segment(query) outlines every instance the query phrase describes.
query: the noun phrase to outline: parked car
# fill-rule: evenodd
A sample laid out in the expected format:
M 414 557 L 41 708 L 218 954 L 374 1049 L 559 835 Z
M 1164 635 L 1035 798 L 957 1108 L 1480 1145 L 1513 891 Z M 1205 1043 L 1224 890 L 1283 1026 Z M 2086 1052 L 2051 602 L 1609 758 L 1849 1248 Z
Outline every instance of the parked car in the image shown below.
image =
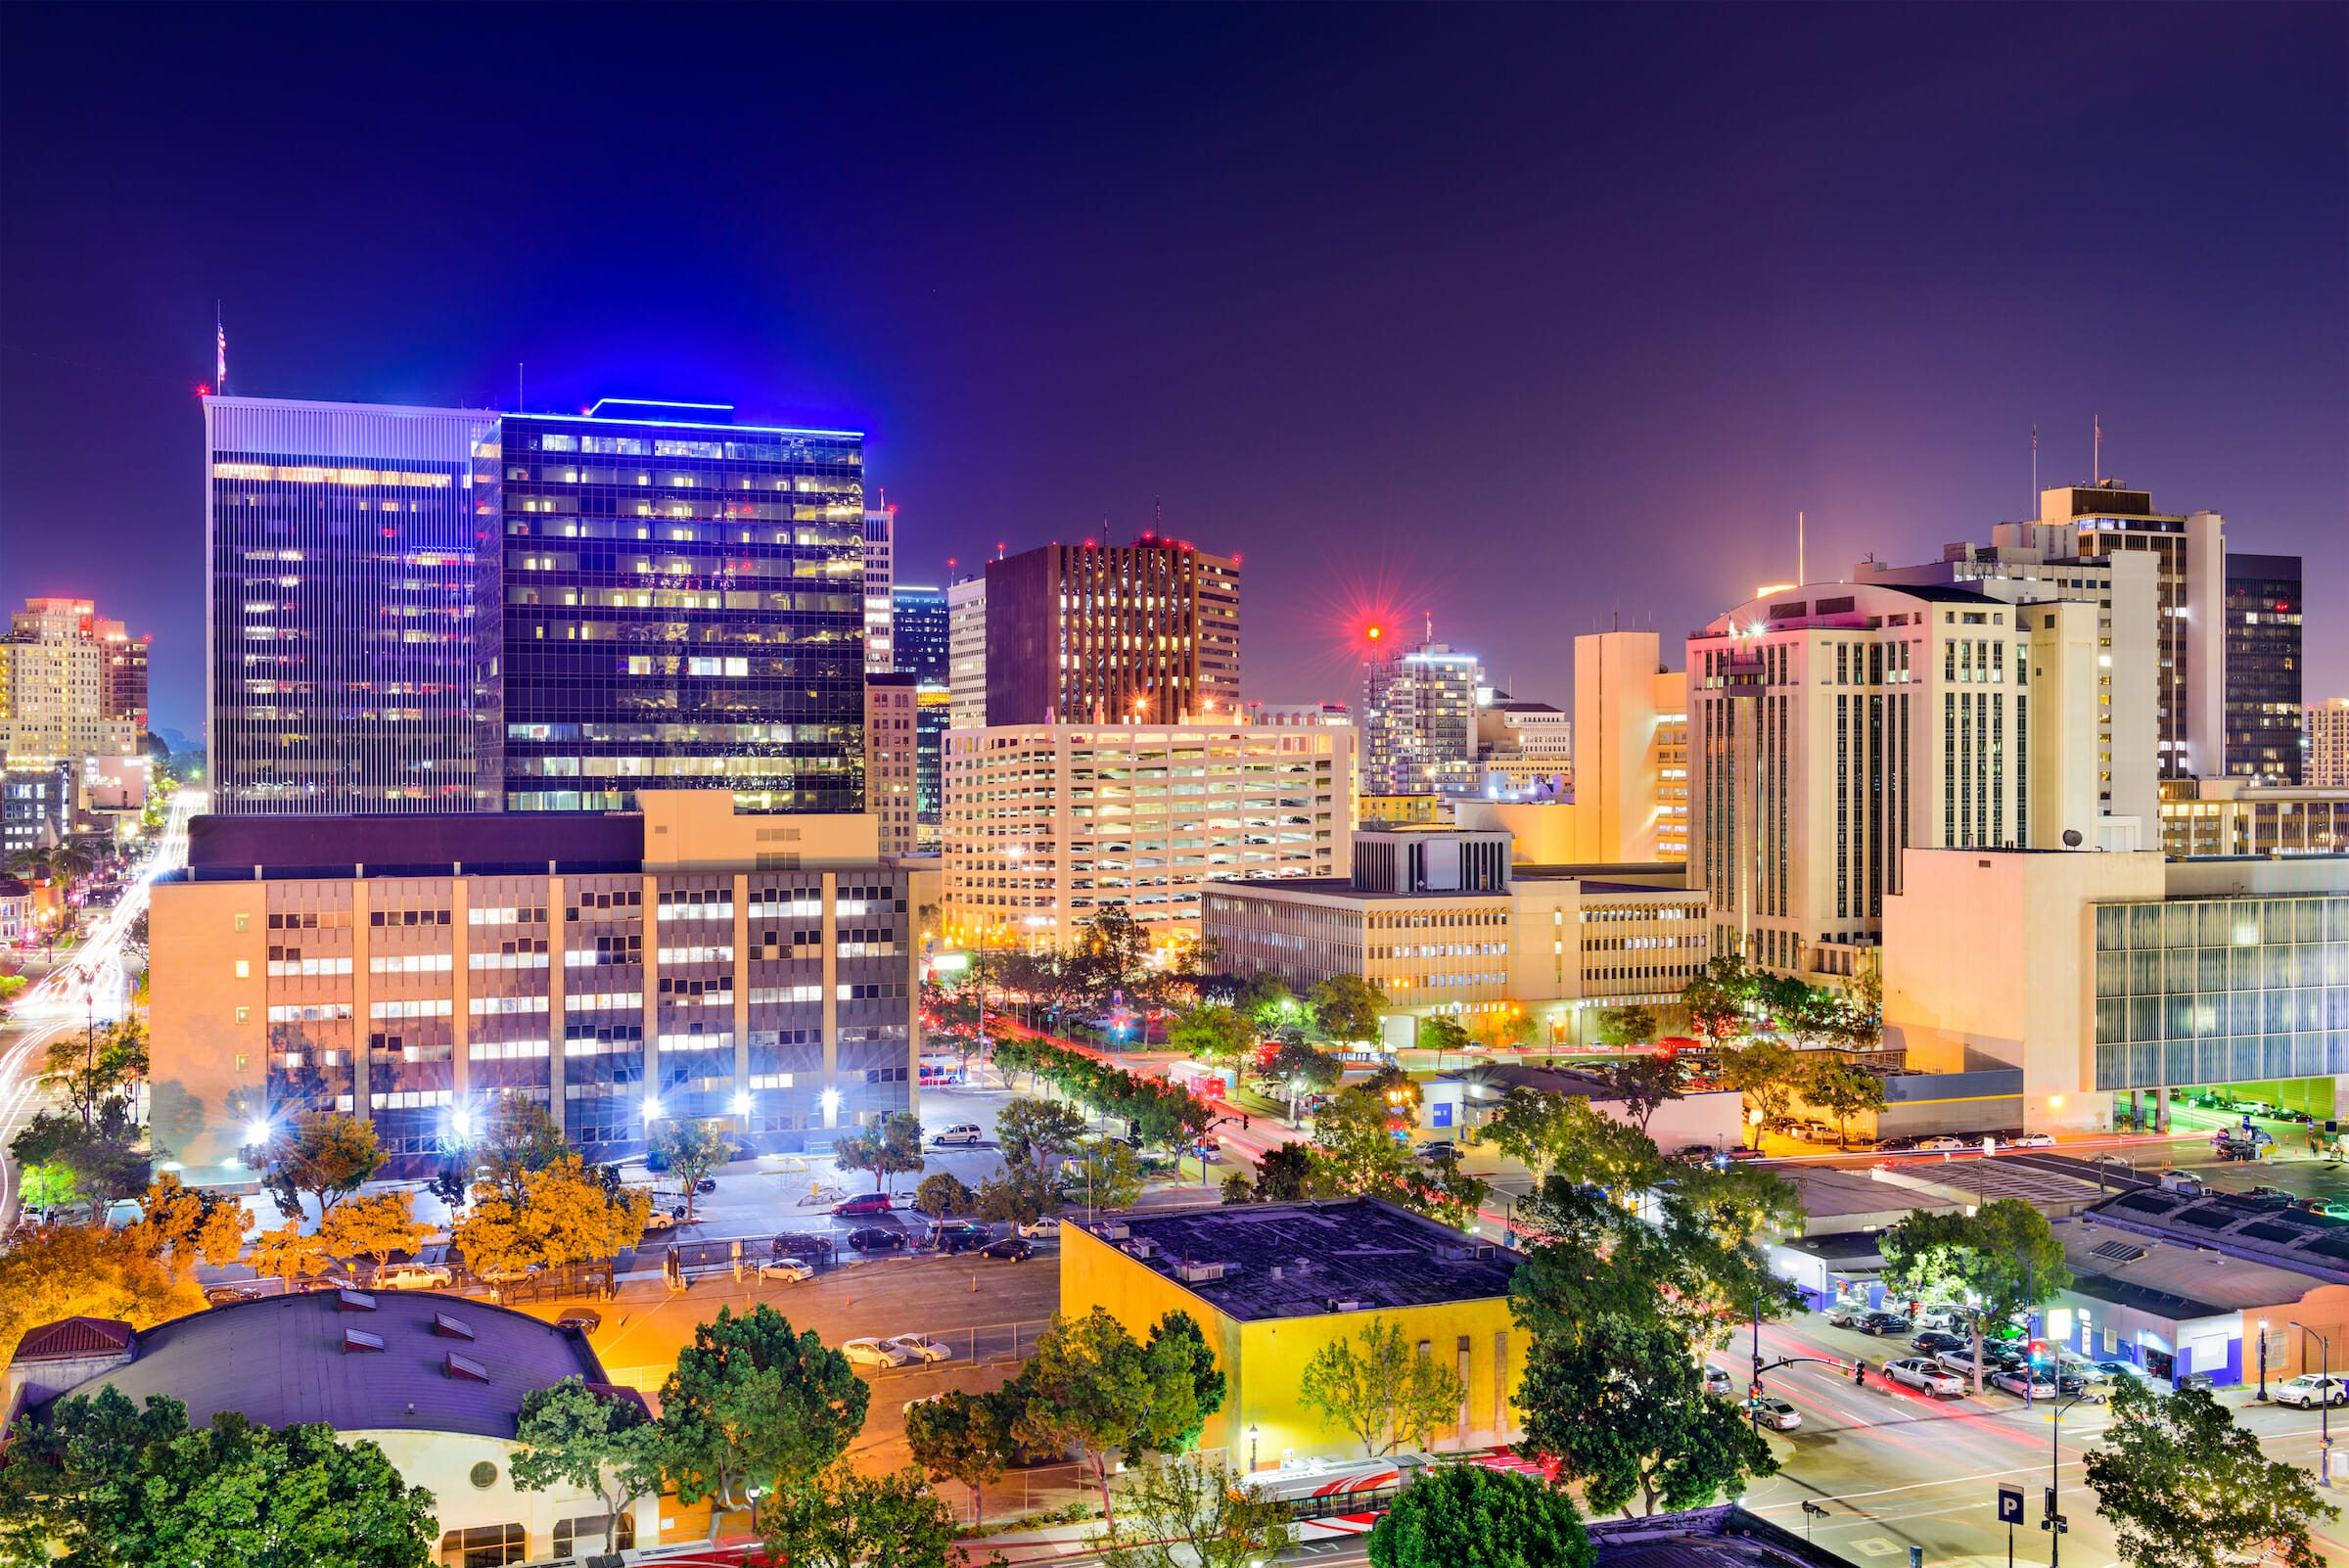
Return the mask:
M 2010 1393 L 2035 1398 L 2053 1398 L 2057 1392 L 2057 1386 L 2047 1373 L 2020 1365 L 1996 1372 L 1987 1380 L 1994 1386 Z
M 1913 1147 L 1919 1152 L 1938 1152 L 1960 1151 L 1973 1146 L 1965 1140 L 1948 1135 L 1939 1135 L 1919 1139 Z
M 2107 1402 L 2110 1396 L 2108 1383 L 2100 1376 L 2093 1378 L 2067 1367 L 2058 1367 L 2053 1378 L 2059 1394 L 2083 1404 L 2099 1405 Z
M 866 1226 L 850 1231 L 847 1239 L 851 1249 L 859 1252 L 889 1252 L 903 1251 L 907 1238 L 904 1231 L 875 1226 Z
M 453 1272 L 445 1267 L 409 1263 L 390 1266 L 378 1269 L 373 1277 L 373 1287 L 383 1289 L 446 1289 L 453 1283 Z
M 2273 1396 L 2277 1402 L 2296 1406 L 2304 1409 L 2317 1406 L 2339 1406 L 2349 1402 L 2349 1379 L 2335 1375 L 2303 1374 L 2280 1385 Z
M 947 1221 L 936 1224 L 927 1244 L 931 1249 L 951 1255 L 975 1249 L 986 1244 L 991 1237 L 991 1227 L 967 1222 Z
M 2003 1140 L 2004 1146 L 2020 1148 L 2027 1147 L 2053 1147 L 2056 1141 L 2052 1135 L 2045 1132 L 2033 1133 L 2027 1132 Z
M 1798 1411 L 1784 1400 L 1767 1396 L 1747 1399 L 1745 1406 L 1750 1417 L 1759 1425 L 1781 1431 L 1790 1431 L 1801 1427 L 1801 1417 Z
M 1020 1237 L 1012 1236 L 996 1240 L 979 1249 L 981 1256 L 1000 1261 L 1024 1262 L 1034 1255 L 1036 1249 L 1032 1243 Z
M 1845 1327 L 1856 1327 L 1871 1311 L 1863 1300 L 1856 1299 L 1839 1303 L 1828 1311 L 1826 1320 L 1830 1326 Z
M 1699 1164 L 1711 1161 L 1718 1155 L 1719 1151 L 1714 1145 L 1707 1143 L 1692 1143 L 1680 1147 L 1676 1152 L 1676 1158 L 1685 1163 Z
M 830 1212 L 835 1216 L 850 1216 L 887 1213 L 895 1211 L 891 1196 L 884 1191 L 859 1194 L 834 1206 Z
M 294 1290 L 302 1293 L 311 1293 L 346 1290 L 357 1290 L 361 1288 L 347 1275 L 337 1272 L 304 1275 L 293 1283 Z
M 1188 1146 L 1184 1151 L 1187 1157 L 1196 1159 L 1204 1163 L 1221 1163 L 1222 1151 L 1220 1143 L 1210 1139 L 1203 1139 Z
M 2142 1380 L 2146 1375 L 2142 1368 L 2127 1362 L 2118 1360 L 2103 1360 L 2093 1363 L 2096 1369 L 2111 1378 L 2131 1377 Z
M 591 1335 L 602 1326 L 602 1318 L 600 1313 L 594 1309 L 585 1307 L 572 1307 L 564 1310 L 556 1319 L 556 1327 L 564 1329 L 576 1329 L 584 1335 Z
M 804 1260 L 791 1257 L 782 1257 L 760 1266 L 757 1273 L 761 1281 L 793 1284 L 802 1283 L 813 1278 L 816 1271 L 813 1266 Z
M 1909 1342 L 1911 1348 L 1928 1357 L 1936 1356 L 1945 1351 L 1964 1349 L 1968 1342 L 1958 1335 L 1939 1330 L 1928 1330 L 1916 1334 Z
M 1949 1371 L 1970 1378 L 1977 1369 L 1977 1363 L 1969 1348 L 1941 1352 L 1935 1359 L 1939 1364 Z M 2002 1369 L 2000 1364 L 1987 1350 L 1978 1369 L 1987 1374 Z
M 674 1229 L 678 1222 L 677 1217 L 669 1213 L 656 1210 L 648 1215 L 644 1227 L 646 1233 L 661 1233 Z
M 1726 1369 L 1708 1365 L 1702 1370 L 1702 1388 L 1705 1393 L 1730 1398 L 1734 1398 L 1734 1386 L 1730 1375 Z
M 1966 1380 L 1926 1358 L 1918 1357 L 1886 1361 L 1882 1373 L 1890 1381 L 1919 1390 L 1936 1397 L 1963 1394 L 1968 1386 Z
M 1034 1221 L 1018 1224 L 1016 1228 L 1020 1236 L 1032 1238 L 1048 1236 L 1057 1238 L 1062 1228 L 1062 1220 L 1052 1216 L 1043 1216 Z
M 806 1232 L 785 1232 L 775 1235 L 770 1246 L 770 1254 L 775 1257 L 796 1257 L 820 1261 L 829 1261 L 836 1251 L 832 1238 L 828 1235 Z
M 984 1130 L 979 1124 L 966 1123 L 952 1126 L 931 1137 L 930 1142 L 937 1147 L 953 1146 L 976 1147 L 983 1141 Z
M 907 1352 L 908 1358 L 928 1363 L 951 1360 L 953 1354 L 950 1346 L 931 1336 L 921 1333 L 909 1333 L 894 1336 L 882 1342 Z
M 474 1277 L 482 1282 L 491 1284 L 505 1284 L 523 1281 L 543 1270 L 544 1265 L 533 1264 L 520 1267 L 491 1268 L 475 1270 Z
M 1460 1159 L 1460 1151 L 1452 1141 L 1448 1139 L 1432 1139 L 1421 1142 L 1415 1151 L 1418 1158 L 1424 1161 L 1451 1161 Z
M 718 1185 L 714 1176 L 706 1176 L 696 1179 L 693 1185 L 693 1192 L 699 1195 L 706 1195 L 714 1193 Z
M 1914 1326 L 1907 1316 L 1898 1314 L 1886 1312 L 1875 1312 L 1865 1315 L 1857 1326 L 1863 1332 L 1874 1336 L 1895 1335 L 1907 1335 Z
M 2207 1391 L 2215 1391 L 2217 1386 L 2216 1381 L 2212 1374 L 2206 1371 L 2192 1371 L 2174 1377 L 2175 1384 L 2178 1390 L 2199 1389 Z
M 1757 1160 L 1765 1158 L 1763 1151 L 1741 1145 L 1733 1145 L 1725 1151 L 1724 1158 L 1734 1161 L 1744 1161 Z
M 907 1352 L 876 1338 L 858 1338 L 844 1342 L 839 1349 L 844 1358 L 852 1363 L 881 1367 L 895 1367 L 903 1365 L 912 1359 Z
M 1967 1315 L 1963 1309 L 1949 1303 L 1933 1303 L 1922 1305 L 1915 1316 L 1920 1327 L 1954 1333 L 1963 1322 Z
M 232 1304 L 238 1302 L 260 1299 L 264 1293 L 258 1283 L 225 1283 L 211 1285 L 205 1288 L 203 1293 L 207 1303 L 214 1306 Z

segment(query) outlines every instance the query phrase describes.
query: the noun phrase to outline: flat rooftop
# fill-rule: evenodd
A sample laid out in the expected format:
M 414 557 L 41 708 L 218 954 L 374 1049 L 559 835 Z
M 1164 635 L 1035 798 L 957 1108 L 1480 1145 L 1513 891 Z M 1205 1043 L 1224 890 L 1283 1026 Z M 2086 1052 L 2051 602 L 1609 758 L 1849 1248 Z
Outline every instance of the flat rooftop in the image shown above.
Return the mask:
M 1369 1312 L 1505 1296 L 1520 1256 L 1381 1201 L 1366 1198 L 1333 1202 L 1221 1207 L 1147 1214 L 1093 1224 L 1089 1233 L 1182 1286 L 1229 1317 L 1245 1321 L 1328 1314 L 1339 1310 Z M 1220 1277 L 1182 1277 L 1200 1265 L 1221 1267 Z
M 2054 1233 L 2063 1246 L 2076 1293 L 2174 1317 L 2206 1316 L 2295 1303 L 2326 1280 L 2299 1269 L 2227 1255 L 2192 1244 L 2120 1232 L 2104 1224 L 2058 1222 Z

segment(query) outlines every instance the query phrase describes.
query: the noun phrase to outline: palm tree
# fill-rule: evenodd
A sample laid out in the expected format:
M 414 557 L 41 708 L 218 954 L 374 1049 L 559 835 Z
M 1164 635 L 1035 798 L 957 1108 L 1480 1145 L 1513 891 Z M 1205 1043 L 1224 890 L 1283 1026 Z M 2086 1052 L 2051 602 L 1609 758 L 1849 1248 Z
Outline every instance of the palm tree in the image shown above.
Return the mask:
M 51 857 L 53 851 L 37 845 L 17 852 L 10 857 L 9 864 L 11 870 L 29 879 L 44 879 L 52 874 Z
M 69 886 L 88 874 L 96 863 L 93 855 L 78 843 L 69 843 L 50 851 L 47 857 L 49 868 L 59 881 Z

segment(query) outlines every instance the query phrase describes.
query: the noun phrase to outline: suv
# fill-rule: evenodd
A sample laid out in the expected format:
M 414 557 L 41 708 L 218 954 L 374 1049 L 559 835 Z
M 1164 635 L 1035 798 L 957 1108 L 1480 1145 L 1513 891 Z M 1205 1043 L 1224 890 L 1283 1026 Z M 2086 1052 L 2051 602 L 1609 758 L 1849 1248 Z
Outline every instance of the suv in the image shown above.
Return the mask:
M 959 1124 L 946 1129 L 930 1139 L 932 1145 L 939 1147 L 953 1145 L 968 1147 L 978 1147 L 985 1133 L 979 1124 Z
M 930 1240 L 937 1250 L 951 1254 L 982 1246 L 991 1239 L 991 1227 L 963 1221 L 946 1221 L 936 1224 Z
M 1877 1336 L 1892 1334 L 1906 1335 L 1914 1327 L 1909 1318 L 1901 1314 L 1888 1312 L 1872 1312 L 1862 1318 L 1856 1326 L 1863 1332 Z
M 2317 1406 L 2339 1406 L 2349 1402 L 2349 1379 L 2335 1375 L 2303 1374 L 2279 1386 L 2273 1396 L 2278 1403 L 2293 1405 L 2305 1409 Z

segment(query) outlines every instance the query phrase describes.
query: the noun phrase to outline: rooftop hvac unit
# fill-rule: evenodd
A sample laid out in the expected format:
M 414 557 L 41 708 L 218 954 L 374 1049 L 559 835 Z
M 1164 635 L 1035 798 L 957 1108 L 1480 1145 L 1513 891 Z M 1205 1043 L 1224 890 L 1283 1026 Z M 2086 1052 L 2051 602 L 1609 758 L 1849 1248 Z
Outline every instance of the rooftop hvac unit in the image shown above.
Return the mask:
M 1220 1280 L 1224 1276 L 1227 1265 L 1221 1263 L 1196 1263 L 1177 1266 L 1174 1271 L 1177 1278 L 1189 1282 Z
M 1121 1249 L 1129 1255 L 1138 1258 L 1147 1258 L 1152 1256 L 1156 1250 L 1156 1244 L 1148 1238 L 1134 1238 L 1127 1241 Z
M 1334 1313 L 1343 1313 L 1362 1310 L 1365 1304 L 1358 1299 L 1332 1298 L 1329 1303 L 1329 1310 Z
M 1125 1240 L 1130 1235 L 1129 1226 L 1123 1222 L 1105 1222 L 1094 1227 L 1095 1234 L 1105 1239 L 1114 1240 Z

